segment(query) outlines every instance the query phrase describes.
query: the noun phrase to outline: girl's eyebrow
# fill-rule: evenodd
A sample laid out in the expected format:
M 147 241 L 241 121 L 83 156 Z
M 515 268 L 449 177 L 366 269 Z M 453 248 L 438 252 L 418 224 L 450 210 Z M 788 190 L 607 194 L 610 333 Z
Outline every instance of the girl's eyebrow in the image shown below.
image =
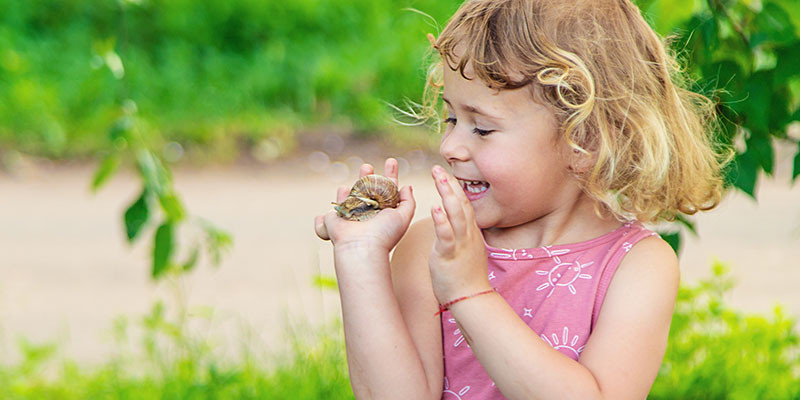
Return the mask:
M 465 110 L 472 113 L 481 115 L 486 117 L 492 119 L 500 121 L 504 119 L 503 118 L 488 113 L 475 106 L 469 105 L 464 105 L 463 108 Z M 442 97 L 445 102 L 452 107 L 453 106 L 450 101 L 446 98 Z

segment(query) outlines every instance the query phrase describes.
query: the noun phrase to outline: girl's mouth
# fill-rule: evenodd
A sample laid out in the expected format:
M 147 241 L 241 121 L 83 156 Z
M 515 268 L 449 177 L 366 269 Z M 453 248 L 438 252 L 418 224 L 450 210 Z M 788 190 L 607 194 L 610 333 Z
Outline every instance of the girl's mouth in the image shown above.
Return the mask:
M 475 200 L 483 196 L 490 186 L 489 182 L 481 181 L 466 180 L 457 178 L 468 199 L 471 201 Z

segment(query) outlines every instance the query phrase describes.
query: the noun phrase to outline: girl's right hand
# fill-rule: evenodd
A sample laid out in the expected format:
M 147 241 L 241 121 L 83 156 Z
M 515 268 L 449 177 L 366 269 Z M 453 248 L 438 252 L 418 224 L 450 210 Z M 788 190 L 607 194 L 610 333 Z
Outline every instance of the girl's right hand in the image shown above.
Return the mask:
M 388 252 L 392 250 L 409 227 L 415 211 L 415 202 L 410 185 L 400 189 L 399 194 L 400 201 L 396 208 L 389 208 L 381 210 L 377 215 L 366 221 L 349 221 L 341 217 L 333 210 L 315 217 L 315 232 L 322 240 L 331 240 L 335 250 L 341 251 L 360 250 L 378 250 Z M 398 164 L 395 159 L 390 158 L 385 161 L 384 174 L 398 185 Z M 343 202 L 349 193 L 350 187 L 340 186 L 337 192 L 337 202 Z M 363 164 L 360 169 L 360 177 L 375 173 L 374 168 L 369 164 Z

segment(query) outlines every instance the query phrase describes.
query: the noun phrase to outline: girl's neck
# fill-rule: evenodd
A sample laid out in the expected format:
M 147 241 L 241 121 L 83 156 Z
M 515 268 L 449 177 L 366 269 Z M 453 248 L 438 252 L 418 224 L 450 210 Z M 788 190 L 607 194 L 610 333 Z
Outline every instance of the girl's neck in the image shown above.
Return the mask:
M 517 226 L 500 228 L 489 228 L 483 230 L 484 240 L 489 246 L 497 248 L 533 248 L 551 245 L 558 245 L 582 242 L 601 236 L 618 228 L 624 224 L 605 211 L 602 216 L 598 216 L 593 201 L 582 193 L 575 201 L 539 218 Z

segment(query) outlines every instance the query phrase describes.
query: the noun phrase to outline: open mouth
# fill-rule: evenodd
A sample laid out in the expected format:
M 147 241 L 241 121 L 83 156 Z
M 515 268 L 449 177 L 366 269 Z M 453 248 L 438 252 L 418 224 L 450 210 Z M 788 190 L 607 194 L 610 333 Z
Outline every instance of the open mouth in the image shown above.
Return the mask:
M 458 179 L 461 186 L 464 191 L 471 194 L 479 194 L 485 192 L 490 186 L 488 182 L 482 181 L 476 181 L 470 180 Z

